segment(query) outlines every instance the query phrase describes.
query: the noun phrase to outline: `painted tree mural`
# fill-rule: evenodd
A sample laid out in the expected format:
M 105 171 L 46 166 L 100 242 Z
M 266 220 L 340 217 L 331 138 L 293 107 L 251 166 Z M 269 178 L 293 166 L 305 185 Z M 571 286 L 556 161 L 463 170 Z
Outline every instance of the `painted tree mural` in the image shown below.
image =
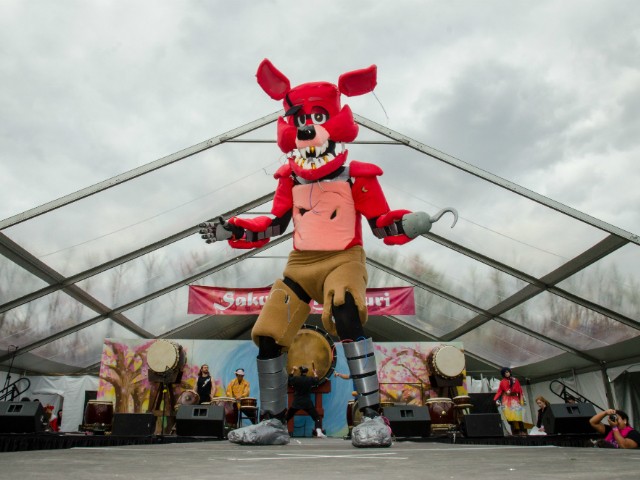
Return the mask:
M 146 361 L 146 351 L 154 340 L 135 346 L 130 346 L 126 344 L 105 339 L 100 372 L 99 398 L 115 397 L 115 405 L 114 412 L 119 413 L 142 413 L 145 402 L 148 404 L 150 387 L 147 376 Z
M 430 373 L 428 359 L 431 352 L 431 347 L 427 348 L 423 345 L 417 344 L 413 346 L 405 345 L 386 347 L 377 343 L 375 347 L 382 358 L 378 360 L 378 375 L 380 383 L 381 401 L 407 404 L 424 405 L 427 399 L 438 395 L 431 387 L 429 377 Z M 462 391 L 466 392 L 464 385 Z

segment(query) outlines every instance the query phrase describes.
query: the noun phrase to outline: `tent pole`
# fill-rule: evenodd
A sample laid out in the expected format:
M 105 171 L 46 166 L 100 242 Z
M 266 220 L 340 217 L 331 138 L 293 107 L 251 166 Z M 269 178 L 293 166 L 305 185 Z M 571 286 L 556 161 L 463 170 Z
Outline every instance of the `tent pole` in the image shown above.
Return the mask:
M 614 398 L 613 397 L 613 393 L 608 375 L 605 361 L 601 361 L 600 364 L 603 382 L 605 387 L 605 391 L 607 399 L 607 403 L 609 408 L 615 408 Z

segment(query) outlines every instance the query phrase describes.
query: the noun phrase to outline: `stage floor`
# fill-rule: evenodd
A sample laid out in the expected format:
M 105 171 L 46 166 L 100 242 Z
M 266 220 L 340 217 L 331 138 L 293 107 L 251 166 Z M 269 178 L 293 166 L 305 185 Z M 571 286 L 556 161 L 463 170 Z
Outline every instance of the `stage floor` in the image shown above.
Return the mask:
M 105 447 L 80 447 L 65 449 L 12 452 L 0 453 L 0 478 L 64 480 L 95 480 L 119 478 L 140 480 L 181 479 L 195 480 L 216 478 L 277 480 L 308 478 L 352 479 L 409 478 L 457 479 L 464 480 L 529 478 L 538 479 L 597 479 L 636 478 L 640 469 L 640 450 L 623 450 L 546 446 L 470 445 L 403 441 L 395 442 L 390 448 L 374 449 L 356 449 L 348 441 L 340 439 L 293 438 L 288 446 L 255 447 L 234 445 L 225 440 L 203 442 Z

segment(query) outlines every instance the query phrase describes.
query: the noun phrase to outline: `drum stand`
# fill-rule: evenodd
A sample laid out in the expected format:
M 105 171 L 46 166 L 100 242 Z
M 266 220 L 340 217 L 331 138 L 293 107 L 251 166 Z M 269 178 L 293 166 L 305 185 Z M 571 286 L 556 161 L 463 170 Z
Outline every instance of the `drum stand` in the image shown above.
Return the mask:
M 169 412 L 175 412 L 175 404 L 173 396 L 169 390 L 170 383 L 164 382 L 159 383 L 152 405 L 152 411 L 156 417 L 161 417 L 160 430 L 160 438 L 163 439 L 165 431 L 165 419 L 167 419 L 167 428 L 168 432 L 171 432 L 175 419 L 175 416 L 171 414 L 167 415 L 167 408 Z

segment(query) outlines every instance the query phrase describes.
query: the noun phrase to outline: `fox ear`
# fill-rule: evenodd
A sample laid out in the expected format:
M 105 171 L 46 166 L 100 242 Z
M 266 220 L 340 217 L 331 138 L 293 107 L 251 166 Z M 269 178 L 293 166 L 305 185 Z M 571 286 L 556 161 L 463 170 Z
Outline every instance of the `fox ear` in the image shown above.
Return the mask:
M 347 96 L 356 96 L 368 93 L 373 91 L 377 83 L 377 65 L 371 65 L 370 67 L 345 73 L 340 76 L 338 82 L 338 87 L 341 93 Z
M 290 83 L 287 77 L 274 67 L 272 63 L 268 59 L 264 59 L 259 66 L 256 75 L 258 83 L 265 92 L 274 100 L 282 100 L 290 90 Z

